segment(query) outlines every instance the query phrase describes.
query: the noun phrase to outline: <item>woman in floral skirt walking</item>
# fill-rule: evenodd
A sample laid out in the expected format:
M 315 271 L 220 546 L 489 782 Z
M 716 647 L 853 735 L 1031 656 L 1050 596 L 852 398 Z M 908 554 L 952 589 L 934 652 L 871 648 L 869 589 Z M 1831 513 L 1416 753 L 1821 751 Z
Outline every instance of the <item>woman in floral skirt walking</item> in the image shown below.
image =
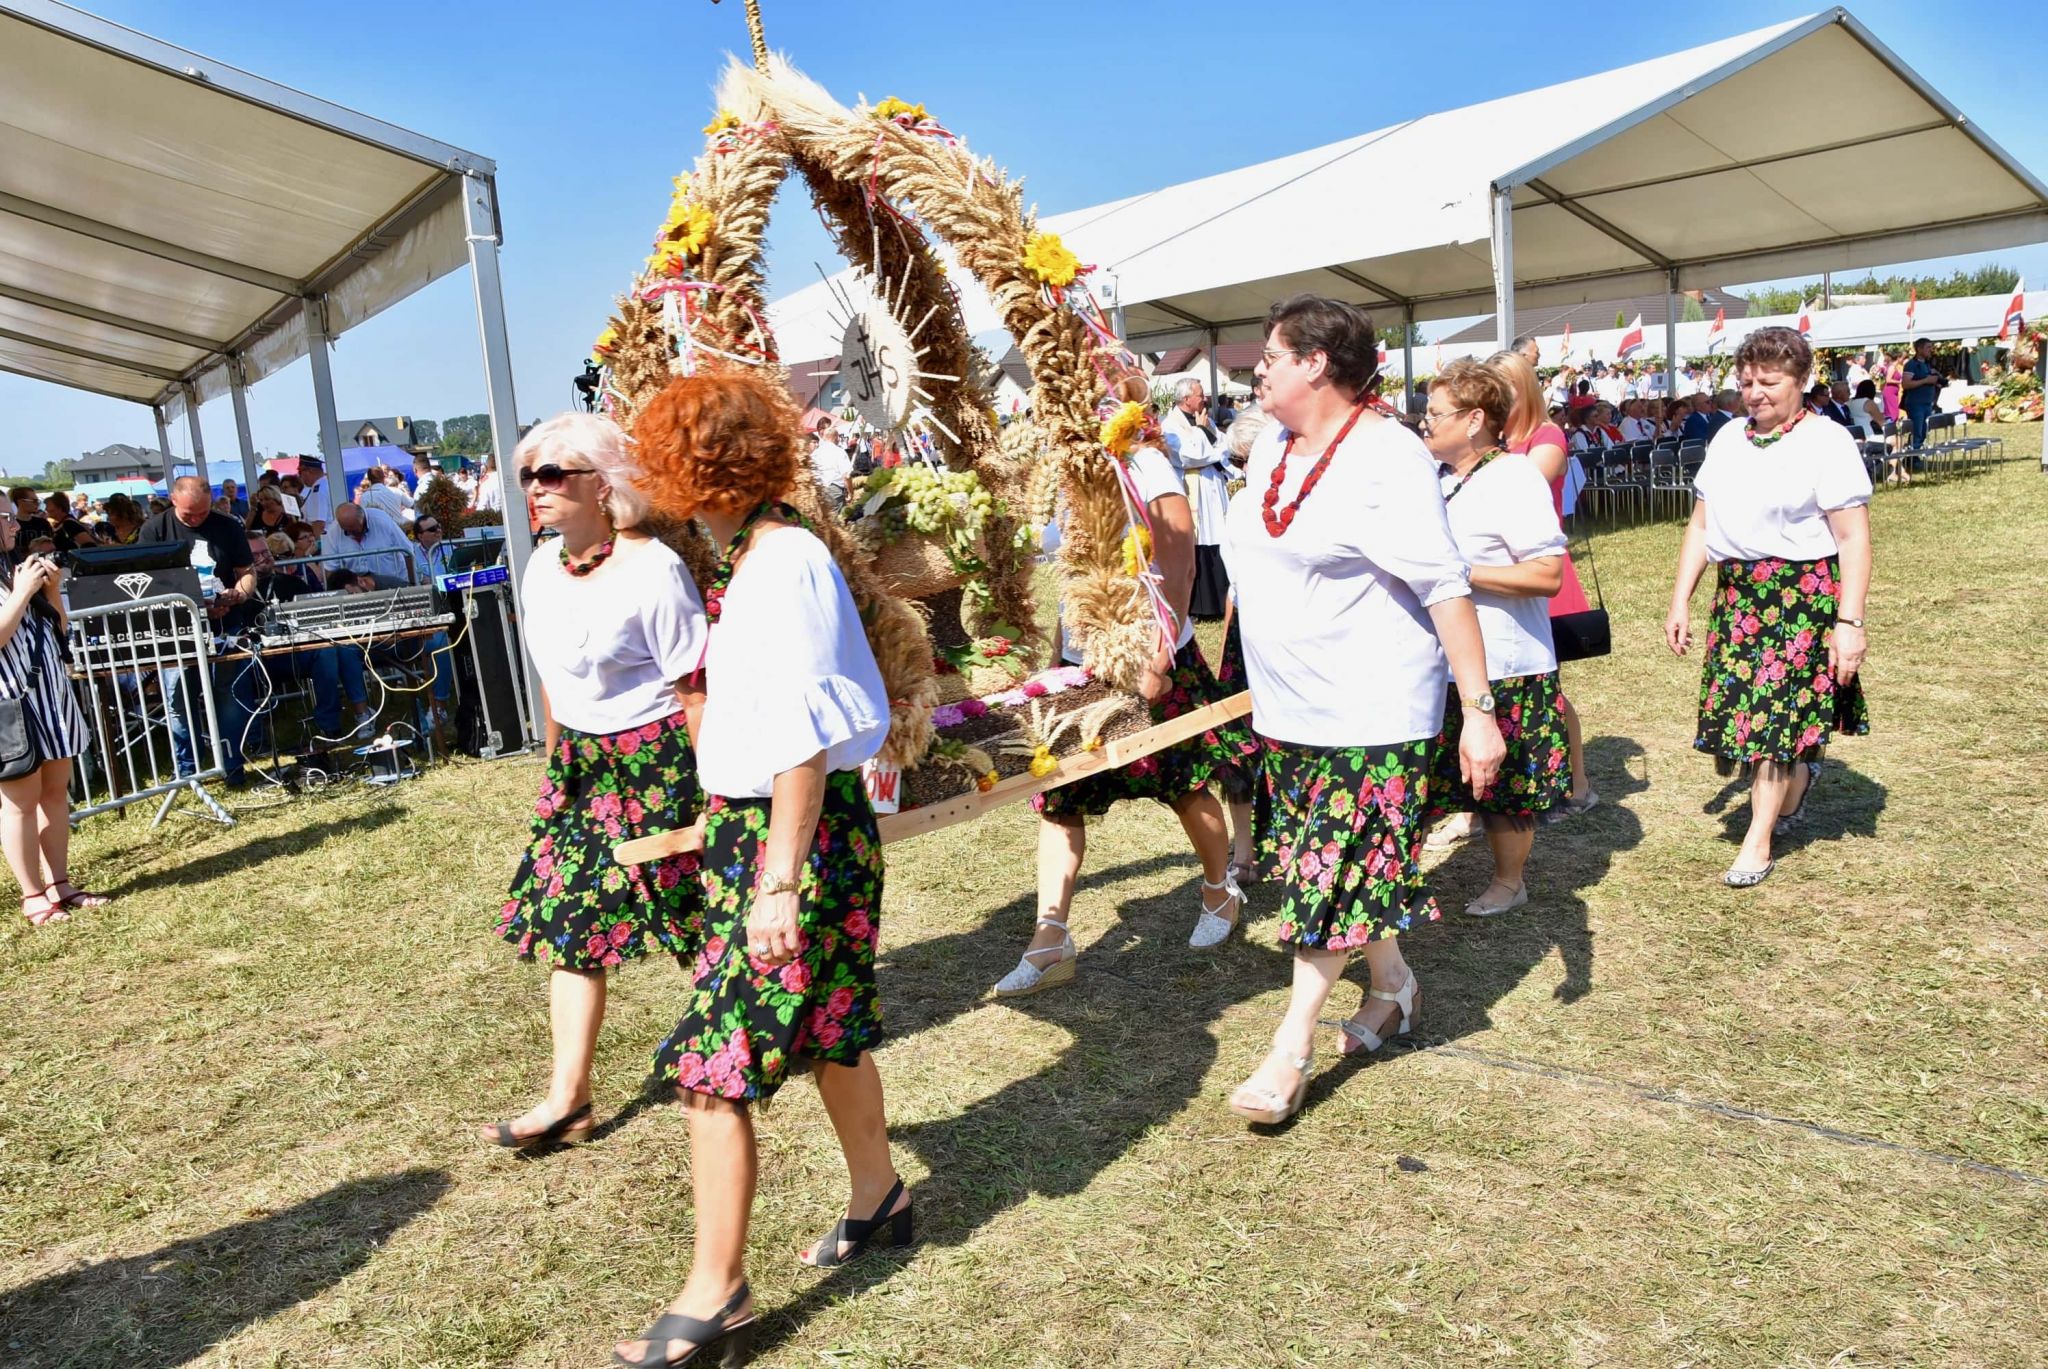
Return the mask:
M 522 582 L 524 640 L 541 680 L 549 759 L 532 826 L 532 839 L 504 903 L 497 931 L 523 956 L 549 964 L 553 1068 L 547 1097 L 521 1117 L 484 1126 L 483 1139 L 512 1149 L 586 1138 L 593 1129 L 590 1068 L 606 1004 L 608 971 L 648 953 L 682 954 L 700 903 L 695 856 L 670 856 L 650 865 L 620 866 L 610 853 L 622 840 L 694 824 L 701 798 L 680 683 L 700 664 L 705 644 L 704 608 L 688 571 L 669 548 L 638 529 L 646 505 L 630 483 L 635 473 L 624 434 L 604 417 L 571 412 L 534 427 L 514 453 L 520 480 L 542 525 L 559 535 L 535 551 Z

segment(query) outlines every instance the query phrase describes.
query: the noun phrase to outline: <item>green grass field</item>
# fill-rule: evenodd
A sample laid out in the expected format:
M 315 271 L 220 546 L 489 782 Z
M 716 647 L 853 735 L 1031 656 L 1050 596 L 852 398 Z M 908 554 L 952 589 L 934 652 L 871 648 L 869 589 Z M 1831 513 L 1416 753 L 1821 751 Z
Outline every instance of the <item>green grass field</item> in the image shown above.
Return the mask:
M 1422 1047 L 1343 1067 L 1327 1041 L 1305 1115 L 1273 1134 L 1247 1130 L 1223 1100 L 1257 1061 L 1284 1000 L 1287 963 L 1255 893 L 1248 936 L 1208 955 L 1187 950 L 1199 875 L 1167 814 L 1131 808 L 1096 826 L 1073 925 L 1084 950 L 1077 984 L 1010 1007 L 985 1000 L 1031 927 L 1033 819 L 1018 808 L 891 849 L 881 979 L 893 1037 L 880 1055 L 900 1169 L 917 1185 L 920 1245 L 821 1277 L 791 1255 L 832 1220 L 844 1177 L 816 1092 L 797 1080 L 766 1113 L 751 1275 L 766 1321 L 762 1363 L 798 1365 L 2024 1365 L 2048 1362 L 2048 872 L 2048 715 L 2031 682 L 2048 668 L 2048 495 L 2036 426 L 2006 430 L 2017 459 L 1990 474 L 1879 495 L 1868 680 L 1875 730 L 1834 749 L 1810 824 L 1767 885 L 1742 895 L 1717 886 L 1746 809 L 1689 747 L 1698 669 L 1660 644 L 1676 525 L 1620 531 L 1597 540 L 1617 654 L 1568 669 L 1603 806 L 1538 838 L 1527 908 L 1485 925 L 1455 914 L 1406 943 L 1428 997 Z M 50 1365 L 595 1365 L 681 1284 L 693 1238 L 683 1117 L 642 1090 L 649 1051 L 674 1018 L 679 972 L 643 962 L 618 977 L 599 1070 L 600 1140 L 530 1160 L 480 1148 L 473 1124 L 523 1110 L 545 1078 L 544 980 L 489 934 L 539 775 L 525 760 L 446 765 L 388 795 L 344 790 L 290 802 L 241 795 L 239 827 L 100 817 L 79 832 L 76 870 L 121 902 L 58 928 L 0 932 L 0 1364 Z M 1484 880 L 1482 854 L 1465 848 L 1433 875 L 1443 905 L 1459 909 Z M 1364 983 L 1360 965 L 1331 1007 L 1349 1013 Z

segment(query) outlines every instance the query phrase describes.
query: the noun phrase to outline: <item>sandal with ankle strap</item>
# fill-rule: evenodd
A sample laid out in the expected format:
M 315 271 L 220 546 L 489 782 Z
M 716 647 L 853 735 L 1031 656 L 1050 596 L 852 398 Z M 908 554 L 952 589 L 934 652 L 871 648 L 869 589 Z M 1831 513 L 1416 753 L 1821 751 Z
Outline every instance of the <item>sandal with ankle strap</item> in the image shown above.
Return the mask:
M 809 1267 L 820 1269 L 836 1268 L 856 1258 L 883 1227 L 887 1227 L 890 1247 L 900 1248 L 911 1244 L 914 1232 L 913 1202 L 906 1202 L 901 1211 L 891 1212 L 892 1205 L 907 1191 L 899 1176 L 890 1191 L 869 1219 L 864 1220 L 842 1217 L 833 1229 L 811 1247 L 810 1258 L 800 1260 Z M 839 1252 L 840 1243 L 850 1243 L 853 1248 L 842 1256 Z
M 1377 989 L 1368 989 L 1367 999 L 1390 1002 L 1400 1009 L 1400 1019 L 1392 1035 L 1397 1038 L 1410 1036 L 1419 1017 L 1419 984 L 1412 971 L 1400 990 L 1390 992 Z M 1347 1057 L 1378 1052 L 1387 1042 L 1355 1016 L 1339 1023 L 1340 1039 L 1340 1054 Z
M 1035 925 L 1058 927 L 1062 932 L 1062 939 L 1057 945 L 1024 951 L 1016 968 L 995 985 L 994 992 L 997 998 L 1025 996 L 1067 983 L 1075 977 L 1077 954 L 1065 922 L 1041 916 Z M 1060 953 L 1061 959 L 1044 966 L 1035 963 L 1032 958 L 1054 952 Z
M 675 1369 L 697 1362 L 699 1357 L 717 1353 L 720 1369 L 739 1369 L 750 1357 L 756 1317 L 728 1325 L 726 1320 L 750 1298 L 750 1288 L 745 1282 L 709 1320 L 667 1311 L 635 1338 L 647 1344 L 652 1357 L 628 1358 L 614 1349 L 612 1363 L 625 1369 Z M 679 1356 L 667 1356 L 662 1348 L 672 1340 L 691 1340 L 691 1348 Z
M 82 890 L 72 885 L 72 893 L 68 895 L 55 895 L 53 901 L 65 909 L 87 909 L 103 907 L 113 901 L 112 895 L 90 890 Z M 53 891 L 71 882 L 67 879 L 56 881 L 44 895 L 51 898 Z
M 510 1120 L 493 1123 L 490 1143 L 503 1148 L 523 1150 L 557 1144 L 577 1144 L 588 1140 L 595 1127 L 591 1104 L 586 1103 L 554 1121 L 541 1131 L 522 1137 L 515 1135 Z
M 1209 949 L 1222 944 L 1242 922 L 1243 895 L 1232 873 L 1226 869 L 1225 880 L 1215 883 L 1202 880 L 1201 914 L 1188 942 L 1190 948 Z M 1210 891 L 1222 891 L 1225 895 L 1225 906 L 1233 906 L 1234 916 L 1226 921 L 1220 910 L 1209 907 L 1208 896 Z
M 26 896 L 21 899 L 23 915 L 31 927 L 41 927 L 49 924 L 68 920 L 68 912 L 61 901 L 51 899 L 47 893 Z M 41 908 L 30 909 L 30 902 L 39 900 L 42 904 Z
M 1285 1122 L 1298 1112 L 1303 1103 L 1310 1082 L 1313 1056 L 1293 1057 L 1276 1047 L 1269 1054 L 1269 1059 L 1277 1058 L 1298 1071 L 1300 1077 L 1291 1096 L 1285 1097 L 1268 1087 L 1255 1087 L 1249 1078 L 1233 1092 L 1228 1106 L 1234 1113 L 1258 1124 L 1276 1126 Z

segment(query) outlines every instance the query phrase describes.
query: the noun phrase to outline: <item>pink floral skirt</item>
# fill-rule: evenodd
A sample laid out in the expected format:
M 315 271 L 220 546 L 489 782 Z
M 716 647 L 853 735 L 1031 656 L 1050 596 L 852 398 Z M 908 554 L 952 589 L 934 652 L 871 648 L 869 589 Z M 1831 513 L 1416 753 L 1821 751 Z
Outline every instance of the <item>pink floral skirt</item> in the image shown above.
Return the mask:
M 696 856 L 675 856 L 647 865 L 623 866 L 612 857 L 613 847 L 625 840 L 691 826 L 702 803 L 693 754 L 681 711 L 667 718 L 613 734 L 591 734 L 565 729 L 550 759 L 531 823 L 531 839 L 503 903 L 497 932 L 523 956 L 577 971 L 603 970 L 652 952 L 682 955 L 688 948 L 688 929 L 702 903 Z
M 1264 764 L 1253 797 L 1260 875 L 1280 889 L 1279 940 L 1305 949 L 1344 950 L 1409 931 L 1441 916 L 1425 884 L 1420 863 L 1431 792 L 1431 739 L 1364 747 L 1314 747 L 1261 738 Z

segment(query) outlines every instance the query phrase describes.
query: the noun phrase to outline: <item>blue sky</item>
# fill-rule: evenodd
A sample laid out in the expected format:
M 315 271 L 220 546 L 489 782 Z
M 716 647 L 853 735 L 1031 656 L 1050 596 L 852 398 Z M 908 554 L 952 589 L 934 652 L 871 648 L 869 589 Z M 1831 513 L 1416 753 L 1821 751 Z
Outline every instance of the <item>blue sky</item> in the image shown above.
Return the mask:
M 1289 153 L 1411 117 L 1591 74 L 1782 21 L 1815 6 L 1739 2 L 1714 5 L 1433 3 L 1393 8 L 1311 0 L 1248 7 L 1237 0 L 1013 4 L 762 0 L 770 41 L 841 98 L 897 96 L 927 103 L 949 127 L 1025 180 L 1027 196 L 1052 213 Z M 671 176 L 696 156 L 723 54 L 748 47 L 740 0 L 586 4 L 355 1 L 345 6 L 95 0 L 93 11 L 150 34 L 496 159 L 507 242 L 502 256 L 521 418 L 534 419 L 568 407 L 571 376 L 663 214 Z M 2027 167 L 2048 174 L 2048 113 L 2030 68 L 2013 69 L 2048 51 L 2048 12 L 1867 0 L 1850 10 Z M 458 273 L 342 337 L 333 359 L 342 418 L 403 414 L 432 420 L 485 407 L 468 275 Z M 112 441 L 155 443 L 147 409 L 0 375 L 0 469 L 21 474 Z M 252 427 L 261 452 L 312 450 L 316 443 L 309 369 L 303 360 L 251 390 Z M 806 196 L 785 194 L 769 237 L 775 284 L 795 289 L 838 265 Z M 234 423 L 225 398 L 200 410 L 211 461 L 234 463 Z M 1994 254 L 2048 285 L 2048 246 Z M 1911 174 L 1873 161 L 1873 194 Z M 183 425 L 173 425 L 173 450 L 187 452 Z

